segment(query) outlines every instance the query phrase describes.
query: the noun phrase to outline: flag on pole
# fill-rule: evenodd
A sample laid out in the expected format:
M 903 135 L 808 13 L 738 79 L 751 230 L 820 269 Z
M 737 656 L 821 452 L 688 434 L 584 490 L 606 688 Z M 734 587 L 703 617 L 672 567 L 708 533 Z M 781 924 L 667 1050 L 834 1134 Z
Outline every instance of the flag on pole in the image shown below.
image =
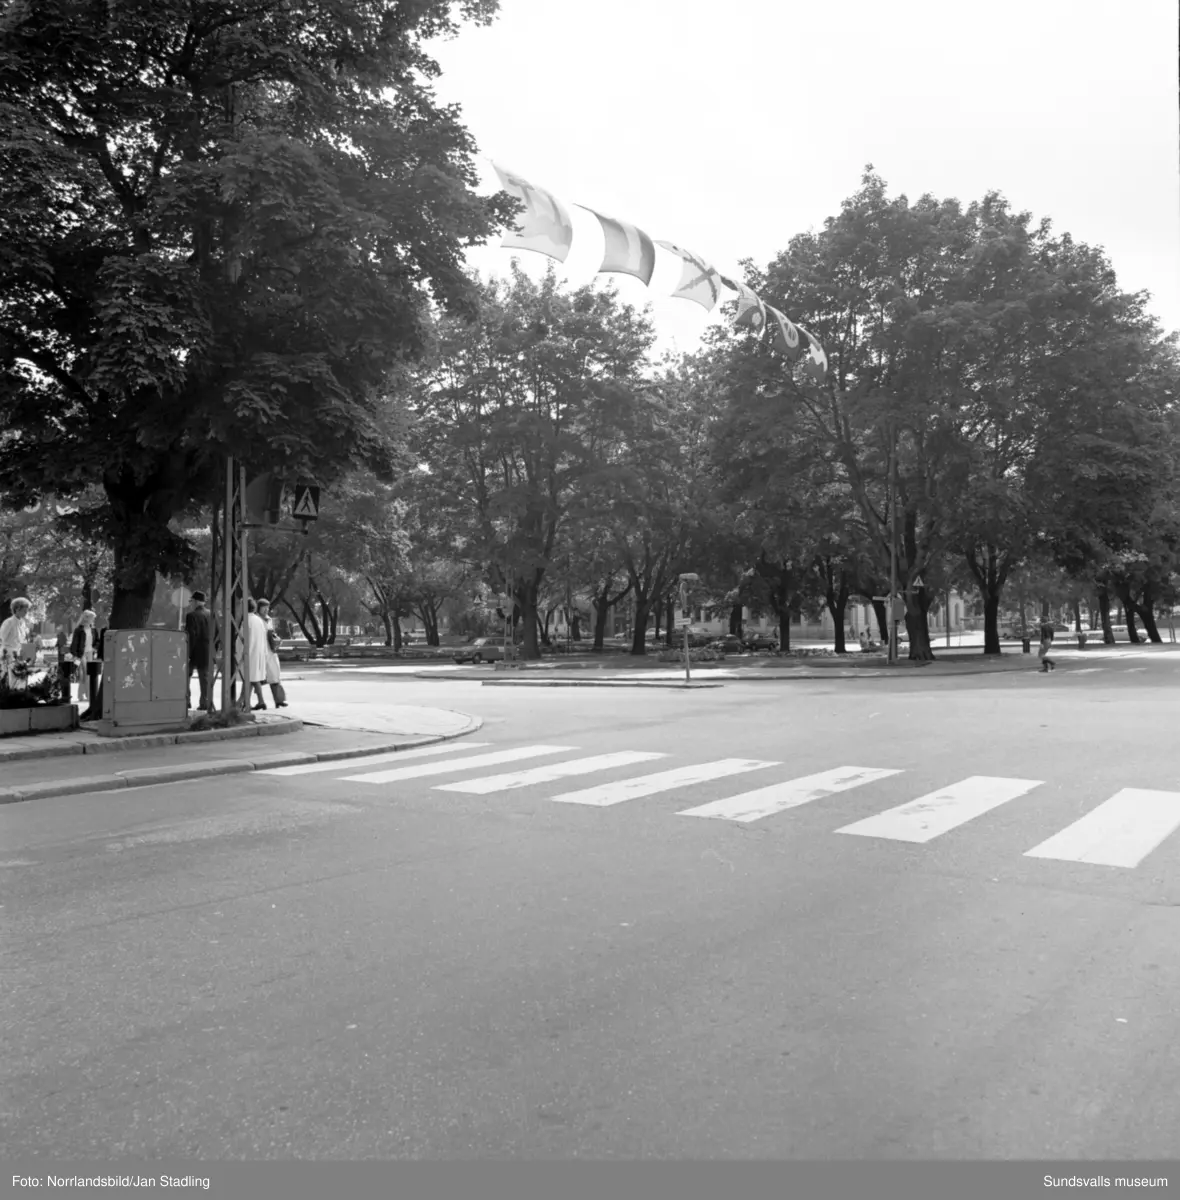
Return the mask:
M 807 360 L 803 363 L 805 372 L 817 383 L 822 383 L 826 375 L 828 364 L 827 358 L 822 346 L 807 330 L 800 326 L 799 331 L 807 338 L 809 345 L 809 352 Z
M 605 254 L 598 273 L 616 272 L 629 274 L 642 280 L 645 285 L 649 285 L 655 266 L 655 249 L 651 238 L 636 226 L 604 215 L 585 206 L 580 206 L 595 216 L 601 225 L 605 241 Z
M 799 329 L 783 313 L 771 306 L 767 306 L 776 326 L 773 335 L 773 345 L 793 361 L 801 356 L 803 352 Z
M 745 285 L 723 276 L 721 279 L 723 284 L 738 293 L 738 309 L 734 321 L 735 327 L 748 327 L 760 333 L 765 330 L 767 321 L 766 306 L 758 295 Z
M 525 202 L 526 210 L 520 226 L 513 232 L 506 234 L 501 246 L 536 251 L 564 263 L 571 247 L 573 238 L 573 226 L 569 213 L 555 196 L 493 162 L 493 166 L 506 192 Z
M 695 302 L 710 312 L 720 299 L 720 277 L 714 269 L 693 253 L 667 241 L 659 241 L 655 243 L 678 256 L 683 262 L 681 281 L 671 294 L 671 298 L 681 298 Z

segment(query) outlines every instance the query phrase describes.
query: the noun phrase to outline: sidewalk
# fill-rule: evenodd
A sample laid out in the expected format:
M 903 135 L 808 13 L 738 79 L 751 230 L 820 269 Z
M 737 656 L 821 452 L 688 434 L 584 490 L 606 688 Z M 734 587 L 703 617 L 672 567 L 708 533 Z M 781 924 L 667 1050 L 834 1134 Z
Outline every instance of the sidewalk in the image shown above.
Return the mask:
M 932 662 L 912 662 L 906 658 L 891 667 L 881 655 L 863 655 L 858 651 L 842 656 L 809 656 L 799 659 L 768 657 L 731 657 L 718 662 L 692 663 L 692 686 L 722 686 L 722 681 L 737 682 L 812 679 L 857 679 L 975 675 L 1037 670 L 1037 656 L 1008 651 L 998 657 L 985 657 L 980 650 L 945 652 Z M 548 661 L 466 668 L 445 674 L 415 673 L 417 679 L 477 681 L 490 686 L 685 686 L 683 663 L 659 662 L 654 656 L 627 661 L 560 663 Z
M 0 804 L 54 796 L 161 784 L 305 763 L 400 751 L 464 736 L 481 728 L 482 719 L 449 710 L 412 706 L 391 706 L 375 711 L 368 705 L 337 704 L 300 704 L 300 721 L 274 716 L 259 719 L 255 725 L 191 734 L 170 734 L 120 739 L 102 738 L 86 728 L 66 734 L 0 740 Z

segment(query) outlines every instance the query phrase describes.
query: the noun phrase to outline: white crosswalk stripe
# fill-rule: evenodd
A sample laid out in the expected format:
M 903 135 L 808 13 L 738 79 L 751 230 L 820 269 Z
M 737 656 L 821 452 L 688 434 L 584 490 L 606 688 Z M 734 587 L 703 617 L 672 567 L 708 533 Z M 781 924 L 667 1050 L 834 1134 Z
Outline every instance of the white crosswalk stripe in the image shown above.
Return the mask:
M 841 828 L 835 832 L 892 840 L 925 843 L 1032 790 L 1043 781 L 973 776 L 904 804 Z
M 612 806 L 629 800 L 754 770 L 782 765 L 778 762 L 733 758 L 678 768 L 550 797 L 551 802 L 577 804 L 601 807 Z
M 1075 822 L 1027 852 L 1026 857 L 1044 858 L 1120 867 L 1134 868 L 1180 826 L 1180 793 L 1128 788 L 1123 789 Z
M 751 822 L 900 772 L 896 770 L 856 767 L 842 767 L 832 770 L 784 782 L 680 811 L 677 815 L 722 819 L 743 822 Z
M 1107 668 L 1101 667 L 1091 667 L 1085 668 L 1071 669 L 1068 673 L 1071 675 L 1077 675 L 1089 673 L 1096 673 L 1104 671 Z
M 323 761 L 261 770 L 257 774 L 283 776 L 291 776 L 332 771 L 349 770 L 395 761 L 400 762 L 410 759 L 454 753 L 487 746 L 491 744 L 486 742 L 453 742 L 404 751 L 388 752 L 367 756 L 360 756 L 347 760 Z
M 600 755 L 553 764 L 513 773 L 501 774 L 448 784 L 436 785 L 433 790 L 451 791 L 472 794 L 484 794 L 517 789 L 562 778 L 591 773 L 667 757 L 665 752 L 626 751 Z
M 529 758 L 574 750 L 578 747 L 551 745 L 535 745 L 504 750 L 476 756 L 467 759 L 428 763 L 402 768 L 344 776 L 345 781 L 379 784 L 480 767 L 497 765 Z
M 1133 869 L 1180 828 L 1180 792 L 1125 788 L 1030 850 L 1011 849 L 1023 857 Z M 1042 786 L 1042 780 L 974 775 L 831 831 L 837 833 L 911 844 L 926 844 Z M 344 780 L 375 785 L 451 773 L 472 772 L 532 758 L 576 752 L 578 747 L 562 745 L 529 745 L 476 754 L 465 753 L 493 744 L 485 742 L 455 742 L 343 761 L 313 763 L 266 770 L 260 774 L 286 776 L 348 770 Z M 798 807 L 904 773 L 901 769 L 846 765 L 742 792 L 678 810 L 675 815 L 749 823 L 774 817 Z M 681 792 L 709 782 L 784 766 L 783 762 L 735 757 L 690 764 L 547 796 L 545 802 L 607 808 L 638 798 Z M 485 774 L 433 785 L 431 790 L 473 795 L 501 793 L 547 784 L 561 779 L 615 770 L 669 757 L 667 752 L 626 750 L 558 761 L 509 772 Z M 386 763 L 395 764 L 386 769 L 363 769 Z

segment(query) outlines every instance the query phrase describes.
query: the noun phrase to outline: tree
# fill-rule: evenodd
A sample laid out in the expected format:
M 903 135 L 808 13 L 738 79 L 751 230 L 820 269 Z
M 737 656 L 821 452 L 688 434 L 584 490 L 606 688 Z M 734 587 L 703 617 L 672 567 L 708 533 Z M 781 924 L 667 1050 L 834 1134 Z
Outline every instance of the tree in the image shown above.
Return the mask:
M 1140 297 L 1124 295 L 1101 254 L 1052 234 L 1047 220 L 1034 226 L 1028 213 L 1014 213 L 996 192 L 965 208 L 956 200 L 891 198 L 870 167 L 860 189 L 818 233 L 797 236 L 762 274 L 748 270 L 748 280 L 772 302 L 788 304 L 824 342 L 832 366 L 825 384 L 816 387 L 783 371 L 781 359 L 735 339 L 730 357 L 735 387 L 743 386 L 774 407 L 793 397 L 807 413 L 815 436 L 842 465 L 880 578 L 889 578 L 892 551 L 890 499 L 896 504 L 899 584 L 905 595 L 911 658 L 932 658 L 927 618 L 951 553 L 965 556 L 985 597 L 986 652 L 999 652 L 996 614 L 1005 578 L 1049 517 L 1048 489 L 1033 478 L 1039 454 L 1072 420 L 1079 399 L 1087 395 L 1097 407 L 1127 407 L 1126 383 L 1143 371 L 1153 337 Z
M 461 263 L 461 248 L 483 240 L 506 220 L 515 201 L 474 195 L 473 146 L 455 108 L 438 105 L 429 83 L 438 70 L 422 48 L 430 38 L 455 33 L 459 20 L 491 21 L 497 0 L 347 3 L 343 0 L 242 5 L 225 0 L 186 4 L 93 4 L 85 0 L 10 4 L 0 20 L 0 164 L 8 186 L 0 221 L 0 404 L 0 490 L 17 508 L 54 487 L 68 495 L 92 483 L 105 489 L 104 533 L 116 555 L 112 625 L 133 628 L 147 619 L 155 573 L 192 573 L 194 548 L 172 525 L 172 519 L 211 501 L 223 456 L 326 483 L 352 464 L 388 467 L 378 412 L 392 369 L 423 350 L 429 297 L 455 313 L 473 314 L 474 295 Z
M 416 450 L 452 506 L 455 528 L 462 528 L 466 554 L 483 562 L 497 593 L 511 589 L 523 626 L 525 657 L 539 657 L 536 612 L 542 581 L 558 555 L 560 535 L 585 476 L 617 437 L 616 429 L 633 400 L 652 335 L 648 321 L 629 306 L 620 305 L 613 289 L 562 291 L 552 269 L 538 285 L 514 265 L 511 280 L 483 283 L 479 321 L 441 320 L 433 358 L 421 373 L 417 401 Z

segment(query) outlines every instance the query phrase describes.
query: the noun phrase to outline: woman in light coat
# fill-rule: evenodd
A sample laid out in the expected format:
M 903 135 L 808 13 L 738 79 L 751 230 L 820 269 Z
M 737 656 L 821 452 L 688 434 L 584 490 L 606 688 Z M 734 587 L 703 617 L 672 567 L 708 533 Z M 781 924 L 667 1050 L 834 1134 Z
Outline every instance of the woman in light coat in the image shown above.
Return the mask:
M 29 640 L 29 626 L 28 615 L 31 609 L 31 601 L 23 596 L 12 599 L 11 606 L 12 615 L 0 623 L 0 674 L 11 687 L 21 686 L 24 680 L 17 677 L 13 669 L 22 656 L 22 649 Z
M 267 629 L 266 683 L 271 687 L 275 707 L 287 707 L 284 687 L 281 681 L 281 670 L 277 650 L 271 643 L 276 641 L 270 621 L 270 602 L 261 598 L 258 602 L 259 614 Z
M 257 702 L 252 706 L 253 710 L 266 709 L 263 688 L 267 675 L 267 626 L 258 613 L 255 601 L 251 598 L 248 602 L 248 619 L 249 641 L 247 671 L 249 686 L 247 690 L 247 698 L 251 692 L 257 697 Z

